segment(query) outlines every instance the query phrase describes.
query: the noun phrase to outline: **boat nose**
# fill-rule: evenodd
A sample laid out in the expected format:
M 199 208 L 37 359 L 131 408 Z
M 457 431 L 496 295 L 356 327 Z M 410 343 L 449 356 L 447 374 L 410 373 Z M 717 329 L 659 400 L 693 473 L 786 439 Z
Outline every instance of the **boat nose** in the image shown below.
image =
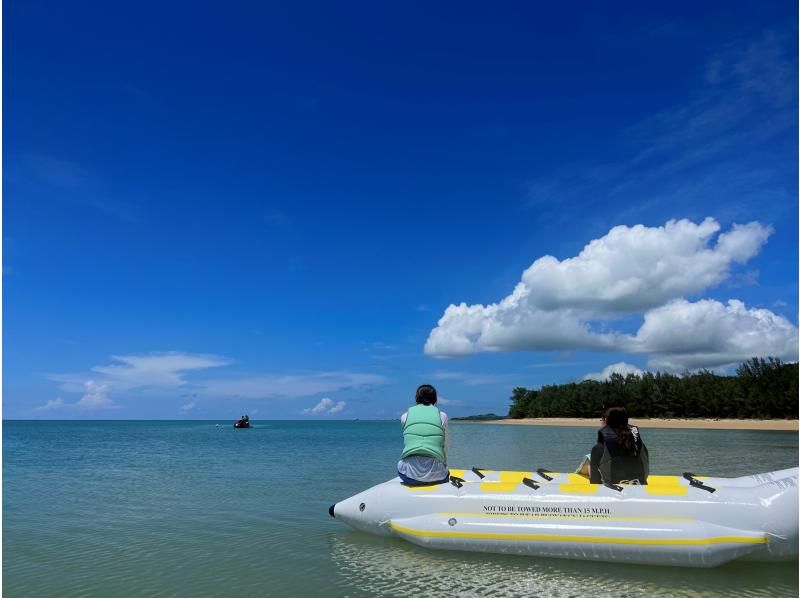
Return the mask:
M 336 504 L 335 503 L 329 506 L 328 512 L 330 516 L 335 518 L 335 514 L 334 512 Z

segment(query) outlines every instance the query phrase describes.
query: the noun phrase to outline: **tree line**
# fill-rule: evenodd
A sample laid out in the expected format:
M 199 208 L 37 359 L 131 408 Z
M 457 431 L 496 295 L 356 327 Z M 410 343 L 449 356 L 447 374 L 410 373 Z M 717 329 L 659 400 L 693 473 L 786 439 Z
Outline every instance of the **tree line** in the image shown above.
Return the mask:
M 632 418 L 719 418 L 742 419 L 798 419 L 798 363 L 782 363 L 778 358 L 754 358 L 742 363 L 732 376 L 719 375 L 707 370 L 679 375 L 659 372 L 627 375 L 613 374 L 605 381 L 587 380 L 575 383 L 542 386 L 538 391 L 516 386 L 512 391 L 509 418 L 581 417 L 598 417 L 604 407 L 624 406 Z

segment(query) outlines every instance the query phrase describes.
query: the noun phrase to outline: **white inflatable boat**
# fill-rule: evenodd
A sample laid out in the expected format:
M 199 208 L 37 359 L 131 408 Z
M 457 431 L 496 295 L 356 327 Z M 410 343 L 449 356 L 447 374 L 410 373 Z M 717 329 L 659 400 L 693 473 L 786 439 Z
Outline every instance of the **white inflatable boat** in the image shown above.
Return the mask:
M 700 567 L 714 567 L 733 560 L 790 561 L 798 558 L 798 468 L 736 478 L 702 477 L 687 473 L 682 476 L 649 476 L 647 485 L 593 485 L 580 473 L 493 471 L 474 468 L 470 470 L 451 469 L 450 482 L 433 486 L 410 487 L 402 484 L 398 477 L 330 506 L 329 514 L 358 530 L 380 535 L 396 536 L 427 548 L 490 552 L 617 562 Z

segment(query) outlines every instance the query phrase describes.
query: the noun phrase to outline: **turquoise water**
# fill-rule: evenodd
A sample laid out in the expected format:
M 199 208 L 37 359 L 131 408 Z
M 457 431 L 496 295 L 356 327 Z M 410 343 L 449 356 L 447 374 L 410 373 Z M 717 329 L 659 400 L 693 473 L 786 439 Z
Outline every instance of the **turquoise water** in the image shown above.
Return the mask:
M 797 596 L 797 563 L 774 565 L 740 563 L 711 570 L 676 569 L 424 550 L 399 540 L 373 537 L 356 532 L 327 516 L 328 505 L 393 476 L 401 442 L 398 422 L 256 422 L 250 430 L 236 430 L 227 422 L 121 422 L 7 422 L 3 423 L 3 591 L 5 596 L 216 595 L 314 595 L 337 596 L 440 594 L 444 595 L 641 596 Z M 650 450 L 652 470 L 659 473 L 696 472 L 734 477 L 798 465 L 798 434 L 793 432 L 642 430 Z M 595 431 L 588 428 L 451 424 L 451 465 L 468 467 L 572 470 L 594 441 Z

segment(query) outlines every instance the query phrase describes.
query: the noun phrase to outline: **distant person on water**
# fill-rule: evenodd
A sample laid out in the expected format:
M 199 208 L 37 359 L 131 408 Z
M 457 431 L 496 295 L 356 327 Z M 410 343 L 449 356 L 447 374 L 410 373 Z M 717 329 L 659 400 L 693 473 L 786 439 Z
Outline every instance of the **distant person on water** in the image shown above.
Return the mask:
M 401 423 L 403 431 L 404 449 L 397 467 L 399 476 L 406 485 L 431 485 L 447 482 L 449 478 L 446 455 L 448 446 L 448 419 L 446 414 L 437 408 L 437 391 L 432 385 L 424 384 L 417 388 L 415 399 L 416 404 L 401 416 Z
M 628 415 L 624 407 L 611 407 L 604 411 L 602 417 L 603 425 L 598 431 L 597 442 L 590 452 L 590 482 L 594 484 L 607 483 L 617 484 L 626 482 L 631 483 L 646 484 L 649 473 L 649 456 L 648 451 L 642 440 L 637 426 L 631 426 L 628 422 Z

